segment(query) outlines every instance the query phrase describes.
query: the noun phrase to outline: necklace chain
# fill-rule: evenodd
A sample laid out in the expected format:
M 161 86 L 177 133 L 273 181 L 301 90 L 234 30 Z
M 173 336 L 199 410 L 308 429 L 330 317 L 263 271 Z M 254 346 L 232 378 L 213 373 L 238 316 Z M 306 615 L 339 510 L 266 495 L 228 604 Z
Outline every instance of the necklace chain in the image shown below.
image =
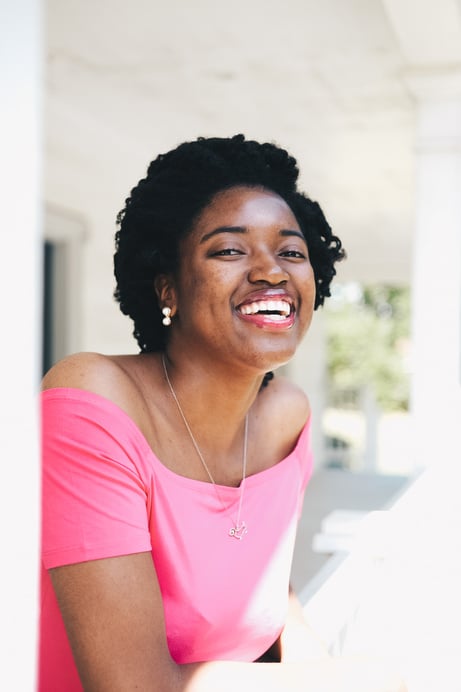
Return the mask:
M 237 516 L 237 520 L 229 531 L 228 535 L 241 540 L 247 532 L 247 528 L 245 522 L 241 520 L 241 512 L 245 487 L 247 458 L 248 428 L 248 413 L 245 418 L 245 425 L 243 446 L 242 469 L 242 480 L 240 486 L 240 492 Z M 223 504 L 218 492 L 217 485 L 214 479 L 199 447 L 184 413 L 169 377 L 164 354 L 162 354 L 162 361 L 164 373 L 167 383 L 195 450 L 210 480 L 213 485 L 220 500 L 221 504 Z

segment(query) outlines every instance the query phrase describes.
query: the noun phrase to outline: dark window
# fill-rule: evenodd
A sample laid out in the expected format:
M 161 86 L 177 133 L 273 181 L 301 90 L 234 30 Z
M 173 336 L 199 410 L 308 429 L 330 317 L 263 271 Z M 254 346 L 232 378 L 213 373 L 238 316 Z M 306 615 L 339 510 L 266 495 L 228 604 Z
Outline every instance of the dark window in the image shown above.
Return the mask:
M 43 298 L 42 353 L 42 366 L 43 374 L 48 371 L 54 362 L 54 315 L 55 311 L 54 300 L 54 288 L 56 253 L 56 249 L 55 244 L 49 241 L 45 241 L 43 253 Z

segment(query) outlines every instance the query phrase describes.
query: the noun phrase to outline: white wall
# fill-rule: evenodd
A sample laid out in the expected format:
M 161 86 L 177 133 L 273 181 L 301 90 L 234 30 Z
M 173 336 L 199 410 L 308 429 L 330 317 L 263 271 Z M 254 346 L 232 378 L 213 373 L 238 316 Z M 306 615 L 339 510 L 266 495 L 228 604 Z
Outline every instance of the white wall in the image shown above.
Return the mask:
M 36 623 L 37 618 L 38 530 L 39 525 L 36 393 L 38 381 L 38 308 L 40 290 L 38 277 L 39 255 L 40 105 L 41 49 L 40 8 L 38 0 L 8 0 L 0 4 L 0 89 L 2 105 L 0 113 L 0 187 L 2 194 L 0 234 L 1 257 L 0 282 L 2 333 L 0 344 L 1 391 L 0 404 L 0 458 L 2 467 L 0 489 L 0 540 L 2 559 L 0 599 L 1 658 L 0 673 L 0 690 L 24 692 L 35 689 Z

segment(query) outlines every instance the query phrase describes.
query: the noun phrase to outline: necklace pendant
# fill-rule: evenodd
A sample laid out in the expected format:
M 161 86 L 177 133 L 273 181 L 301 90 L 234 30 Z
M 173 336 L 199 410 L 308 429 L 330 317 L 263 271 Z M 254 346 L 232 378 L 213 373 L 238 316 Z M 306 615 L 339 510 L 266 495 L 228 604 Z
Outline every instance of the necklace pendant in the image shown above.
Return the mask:
M 233 527 L 229 530 L 229 536 L 233 537 L 239 540 L 241 540 L 248 531 L 245 522 L 243 522 L 239 525 L 237 525 Z

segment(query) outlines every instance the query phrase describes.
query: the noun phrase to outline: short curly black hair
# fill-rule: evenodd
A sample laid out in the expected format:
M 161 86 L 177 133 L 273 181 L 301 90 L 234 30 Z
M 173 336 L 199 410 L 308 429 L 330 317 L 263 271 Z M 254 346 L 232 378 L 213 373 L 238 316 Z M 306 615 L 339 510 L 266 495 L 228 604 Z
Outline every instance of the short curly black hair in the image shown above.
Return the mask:
M 162 314 L 154 294 L 154 280 L 158 274 L 174 273 L 178 263 L 179 240 L 191 230 L 198 215 L 218 192 L 240 185 L 267 189 L 278 194 L 292 210 L 306 239 L 316 284 L 315 308 L 323 304 L 325 297 L 330 295 L 330 283 L 336 272 L 334 264 L 345 256 L 340 240 L 332 232 L 319 205 L 297 190 L 298 170 L 296 160 L 283 149 L 271 143 L 257 143 L 239 134 L 229 138 L 202 138 L 184 143 L 167 153 L 159 155 L 148 167 L 147 174 L 132 190 L 117 218 L 116 247 L 114 258 L 114 270 L 117 284 L 114 295 L 123 313 L 131 317 L 134 323 L 134 335 L 142 352 L 162 351 L 166 344 L 167 330 L 162 324 Z

